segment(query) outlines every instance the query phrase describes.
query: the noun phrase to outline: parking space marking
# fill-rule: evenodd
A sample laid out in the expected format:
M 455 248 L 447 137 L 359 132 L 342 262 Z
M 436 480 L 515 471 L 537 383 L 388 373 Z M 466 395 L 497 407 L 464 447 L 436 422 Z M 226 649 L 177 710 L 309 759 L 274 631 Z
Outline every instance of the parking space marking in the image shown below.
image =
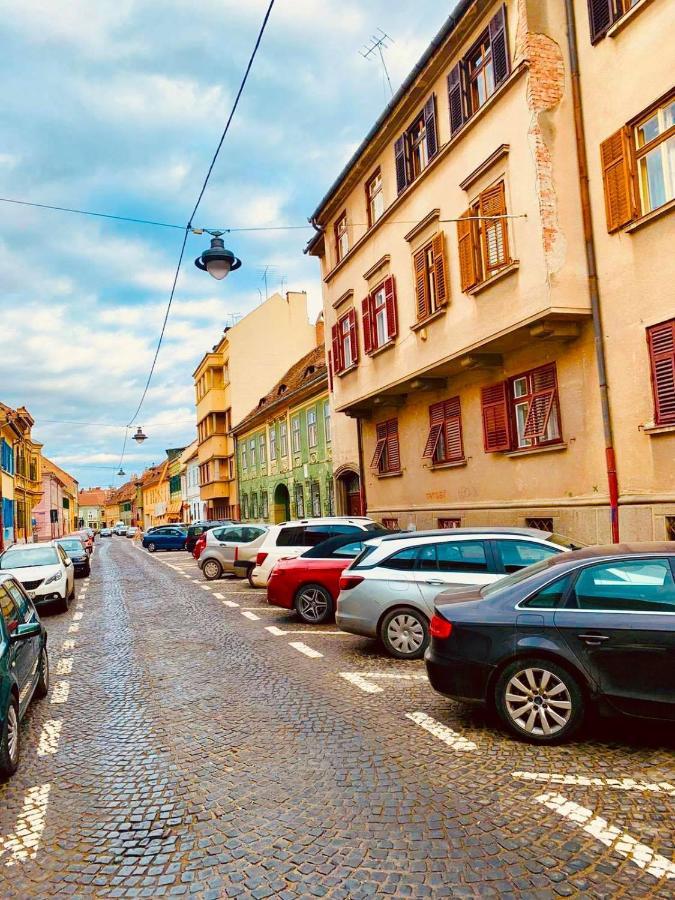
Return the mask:
M 75 647 L 75 639 L 66 639 L 62 644 L 61 648 L 61 652 L 72 652 Z
M 4 865 L 10 866 L 36 857 L 40 839 L 45 826 L 47 809 L 51 785 L 47 783 L 29 788 L 24 798 L 22 808 L 17 820 L 14 832 L 5 837 L 0 836 L 0 848 L 11 855 Z
M 58 660 L 55 667 L 54 674 L 60 676 L 69 675 L 72 673 L 73 661 L 73 656 L 69 657 L 64 657 Z
M 286 632 L 276 626 L 266 626 L 265 629 L 271 634 L 275 636 L 283 636 Z
M 230 608 L 238 608 L 239 604 L 233 601 L 229 600 L 223 600 L 223 605 L 224 605 Z
M 224 594 L 223 594 L 219 592 L 215 592 L 214 595 L 214 597 L 220 600 L 224 600 L 225 599 Z
M 77 622 L 82 619 L 84 613 L 80 612 L 75 612 L 72 618 L 73 622 Z
M 261 617 L 252 612 L 247 610 L 240 610 L 241 615 L 252 621 L 259 621 Z
M 206 591 L 210 591 L 213 589 L 211 585 L 206 585 L 202 584 L 201 586 L 200 584 L 201 589 Z
M 567 785 L 589 787 L 610 788 L 628 791 L 636 791 L 656 793 L 662 793 L 675 796 L 675 785 L 665 782 L 654 783 L 630 778 L 613 778 L 590 776 L 583 776 L 522 772 L 513 772 L 512 776 L 517 779 L 525 781 L 544 782 L 560 785 Z
M 68 633 L 77 633 L 79 630 L 79 624 L 75 623 L 76 624 L 71 624 L 68 629 Z
M 69 682 L 65 681 L 57 681 L 53 687 L 50 699 L 50 704 L 59 704 L 67 702 L 69 696 L 70 686 Z
M 656 878 L 675 879 L 675 864 L 656 852 L 650 847 L 639 842 L 629 834 L 610 824 L 600 816 L 595 816 L 594 812 L 557 793 L 546 793 L 534 798 L 538 802 L 572 822 L 581 826 L 582 830 L 594 837 L 607 847 L 623 856 Z
M 442 741 L 452 749 L 462 752 L 467 751 L 474 751 L 478 749 L 477 745 L 449 727 L 422 712 L 417 711 L 412 713 L 405 713 L 406 717 Z
M 296 642 L 289 642 L 289 645 L 306 656 L 310 658 L 322 658 L 323 654 L 309 647 L 302 642 Z
M 364 672 L 339 672 L 340 677 L 358 687 L 365 692 L 370 693 L 378 693 L 383 692 L 383 688 L 373 682 L 374 679 L 414 681 L 427 681 L 427 676 L 422 674 L 396 673 Z
M 45 721 L 41 730 L 38 743 L 37 754 L 39 756 L 53 755 L 57 752 L 60 735 L 62 727 L 62 721 L 53 719 Z
M 340 677 L 367 693 L 383 693 L 383 688 L 369 681 L 357 673 L 351 672 L 339 672 Z
M 354 636 L 347 632 L 326 630 L 318 628 L 315 629 L 309 628 L 297 629 L 288 629 L 284 632 L 287 634 L 309 634 L 321 636 Z M 269 611 L 275 611 L 274 609 Z

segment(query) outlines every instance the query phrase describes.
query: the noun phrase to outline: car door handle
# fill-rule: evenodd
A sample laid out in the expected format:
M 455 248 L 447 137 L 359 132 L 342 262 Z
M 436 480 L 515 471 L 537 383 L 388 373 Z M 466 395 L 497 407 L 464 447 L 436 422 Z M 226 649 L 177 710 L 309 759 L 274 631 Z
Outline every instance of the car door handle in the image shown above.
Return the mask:
M 440 580 L 428 580 L 427 579 L 426 584 L 436 586 L 445 586 L 445 582 L 444 582 Z
M 609 636 L 600 634 L 579 634 L 578 637 L 582 640 L 589 646 L 600 646 L 604 642 L 610 639 Z

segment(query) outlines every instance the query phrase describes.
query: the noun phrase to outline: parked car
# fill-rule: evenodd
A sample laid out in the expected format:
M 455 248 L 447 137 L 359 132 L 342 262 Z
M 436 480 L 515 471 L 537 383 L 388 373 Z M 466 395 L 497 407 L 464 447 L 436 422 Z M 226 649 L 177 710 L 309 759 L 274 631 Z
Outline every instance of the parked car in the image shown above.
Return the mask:
M 74 580 L 74 564 L 56 541 L 42 543 L 14 545 L 0 555 L 0 571 L 11 573 L 21 584 L 35 605 L 50 602 L 56 602 L 61 610 L 66 612 L 75 593 Z
M 96 538 L 96 532 L 93 528 L 86 526 L 81 529 L 80 530 L 84 532 L 90 536 L 93 542 Z
M 340 576 L 346 567 L 363 551 L 369 533 L 341 535 L 328 539 L 304 552 L 299 557 L 279 560 L 272 570 L 267 586 L 267 604 L 290 610 L 295 610 L 302 621 L 311 624 L 319 624 L 330 620 L 334 615 L 339 589 Z
M 165 525 L 153 529 L 144 535 L 142 541 L 142 546 L 152 553 L 158 550 L 183 550 L 185 545 L 186 537 L 186 530 L 175 525 Z
M 107 528 L 102 528 L 100 531 L 100 536 L 103 537 L 111 537 L 112 535 L 112 530 L 113 529 L 105 527 Z
M 134 538 L 138 535 L 139 531 L 138 527 L 132 526 L 131 526 L 127 528 L 126 533 L 126 537 L 129 538 Z
M 7 778 L 15 773 L 20 759 L 21 735 L 20 722 L 33 698 L 42 698 L 47 695 L 49 684 L 49 662 L 47 648 L 47 632 L 41 622 L 33 604 L 17 579 L 6 572 L 0 572 L 0 666 L 0 777 Z
M 246 525 L 232 525 L 209 529 L 200 536 L 198 543 L 205 542 L 198 558 L 198 565 L 207 580 L 216 580 L 226 573 L 243 577 L 249 575 L 254 567 L 258 550 L 268 530 L 268 526 Z
M 433 613 L 436 596 L 444 589 L 458 590 L 492 583 L 510 573 L 571 548 L 569 540 L 548 532 L 523 528 L 460 528 L 389 535 L 368 542 L 363 552 L 344 572 L 340 581 L 340 594 L 337 601 L 336 622 L 345 631 L 379 639 L 389 654 L 400 659 L 420 658 L 429 642 L 429 622 Z
M 459 594 L 439 594 L 431 624 L 432 639 L 425 658 L 429 678 L 436 691 L 457 700 L 494 707 L 507 728 L 515 735 L 540 744 L 568 739 L 580 726 L 589 705 L 604 713 L 675 722 L 675 542 L 586 548 L 544 560 L 493 585 Z
M 193 523 L 187 526 L 187 537 L 185 549 L 192 554 L 196 542 L 199 537 L 207 531 L 222 525 L 230 525 L 237 524 L 234 520 L 228 519 L 221 520 L 201 521 Z
M 127 525 L 116 525 L 113 530 L 113 534 L 119 536 L 126 536 L 127 530 Z
M 94 540 L 85 530 L 79 530 L 74 532 L 67 537 L 75 537 L 80 539 L 83 543 L 87 552 L 89 555 L 93 554 L 94 544 Z
M 369 531 L 373 535 L 386 533 L 383 526 L 365 517 L 319 517 L 286 522 L 270 527 L 259 549 L 256 560 L 256 565 L 251 574 L 250 581 L 253 586 L 266 587 L 271 572 L 278 559 L 298 556 L 313 546 L 340 534 L 350 534 Z
M 61 538 L 56 541 L 65 551 L 67 555 L 73 563 L 75 576 L 89 576 L 91 569 L 90 562 L 90 558 L 82 541 L 76 537 Z

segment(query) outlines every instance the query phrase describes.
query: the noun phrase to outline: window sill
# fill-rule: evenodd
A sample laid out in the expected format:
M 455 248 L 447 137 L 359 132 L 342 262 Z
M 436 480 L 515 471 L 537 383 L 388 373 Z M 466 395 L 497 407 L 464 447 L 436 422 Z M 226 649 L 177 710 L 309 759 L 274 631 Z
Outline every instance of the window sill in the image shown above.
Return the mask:
M 446 307 L 442 307 L 422 320 L 410 327 L 410 330 L 414 332 L 418 331 L 426 327 L 430 323 L 446 314 Z
M 490 287 L 503 278 L 517 271 L 519 267 L 519 260 L 514 260 L 492 275 L 487 279 L 481 282 L 464 292 L 470 295 L 475 295 Z
M 352 365 L 340 371 L 335 373 L 340 378 L 349 373 L 357 369 L 358 367 L 358 363 L 353 363 Z
M 625 233 L 631 233 L 639 229 L 675 209 L 675 198 L 669 201 L 665 204 L 651 211 L 635 220 L 623 229 Z
M 642 0 L 623 15 L 610 27 L 606 33 L 606 36 L 610 38 L 614 38 L 647 6 L 653 1 L 651 0 Z
M 564 442 L 556 444 L 542 447 L 526 448 L 508 452 L 503 454 L 509 458 L 517 458 L 522 457 L 566 450 L 568 445 Z
M 393 347 L 395 343 L 395 339 L 391 339 L 384 344 L 378 347 L 366 354 L 370 357 L 374 357 L 387 350 Z
M 460 460 L 448 462 L 437 463 L 427 467 L 432 471 L 447 469 L 458 468 L 463 467 L 467 465 L 467 459 L 465 458 Z
M 661 434 L 671 433 L 675 433 L 675 422 L 671 423 L 667 423 L 659 425 L 652 423 L 643 426 L 642 430 L 647 434 L 651 436 L 657 436 Z
M 382 479 L 399 477 L 403 477 L 403 470 L 396 470 L 398 471 L 386 472 L 381 473 L 379 472 L 375 473 L 377 478 Z

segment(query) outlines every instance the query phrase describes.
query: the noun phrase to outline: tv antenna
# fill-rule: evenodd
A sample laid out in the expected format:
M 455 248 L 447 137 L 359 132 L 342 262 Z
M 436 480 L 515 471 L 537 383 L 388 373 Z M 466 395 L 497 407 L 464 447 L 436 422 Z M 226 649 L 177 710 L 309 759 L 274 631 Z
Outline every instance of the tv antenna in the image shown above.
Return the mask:
M 268 282 L 268 274 L 271 270 L 278 269 L 278 266 L 272 264 L 268 264 L 263 267 L 258 268 L 257 271 L 260 275 L 261 279 L 264 283 L 265 291 L 265 300 L 269 299 Z
M 370 42 L 364 45 L 363 49 L 360 51 L 360 55 L 367 60 L 373 58 L 375 54 L 379 55 L 385 77 L 388 84 L 392 98 L 394 93 L 391 81 L 385 60 L 383 51 L 389 48 L 391 43 L 395 40 L 380 28 L 378 28 L 378 33 L 371 36 Z

